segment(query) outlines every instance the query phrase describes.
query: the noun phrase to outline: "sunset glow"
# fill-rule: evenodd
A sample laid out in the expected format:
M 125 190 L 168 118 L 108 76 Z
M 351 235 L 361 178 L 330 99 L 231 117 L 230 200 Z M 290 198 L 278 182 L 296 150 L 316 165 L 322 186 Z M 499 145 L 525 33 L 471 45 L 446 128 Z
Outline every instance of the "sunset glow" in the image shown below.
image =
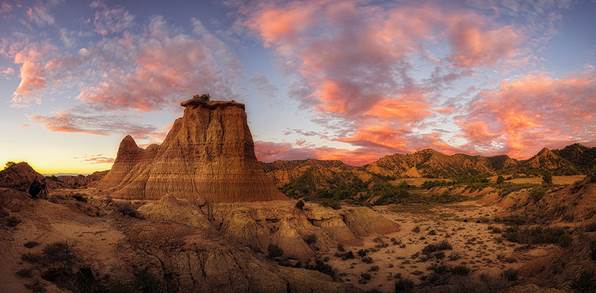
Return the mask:
M 200 1 L 187 5 L 164 1 L 0 1 L 0 142 L 0 161 L 27 161 L 41 173 L 88 173 L 111 168 L 119 141 L 128 133 L 142 146 L 162 141 L 175 118 L 182 116 L 180 101 L 198 93 L 209 93 L 215 98 L 232 99 L 245 103 L 258 159 L 265 161 L 313 158 L 339 160 L 359 166 L 389 154 L 432 148 L 440 152 L 490 155 L 503 154 L 524 160 L 544 147 L 555 148 L 578 142 L 588 146 L 596 146 L 596 17 L 595 1 L 410 1 Z

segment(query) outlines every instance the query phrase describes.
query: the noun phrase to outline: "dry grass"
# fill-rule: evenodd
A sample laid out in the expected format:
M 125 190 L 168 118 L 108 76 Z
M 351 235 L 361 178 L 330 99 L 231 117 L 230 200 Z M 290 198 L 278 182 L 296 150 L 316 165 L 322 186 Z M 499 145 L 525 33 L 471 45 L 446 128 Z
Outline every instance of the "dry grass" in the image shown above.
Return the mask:
M 585 175 L 571 175 L 567 176 L 553 176 L 553 184 L 558 185 L 569 185 L 582 180 L 585 178 Z M 523 178 L 514 178 L 504 182 L 515 184 L 542 184 L 542 177 L 525 177 Z M 493 176 L 489 178 L 492 183 L 496 182 L 497 176 Z M 509 175 L 503 177 L 507 178 Z
M 396 186 L 400 184 L 404 181 L 409 185 L 420 187 L 426 181 L 450 181 L 450 179 L 434 178 L 427 178 L 421 177 L 419 178 L 401 178 L 391 181 L 391 184 L 396 185 Z

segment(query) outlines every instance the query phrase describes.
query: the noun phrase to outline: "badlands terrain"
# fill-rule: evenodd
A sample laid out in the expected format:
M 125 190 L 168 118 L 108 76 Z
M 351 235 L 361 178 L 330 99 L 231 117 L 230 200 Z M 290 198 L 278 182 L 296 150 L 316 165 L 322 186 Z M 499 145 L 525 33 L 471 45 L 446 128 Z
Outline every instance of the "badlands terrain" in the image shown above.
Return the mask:
M 0 292 L 594 292 L 596 277 L 596 149 L 577 144 L 556 150 L 544 149 L 528 160 L 516 160 L 506 156 L 484 157 L 461 154 L 447 155 L 431 150 L 388 156 L 359 168 L 336 161 L 305 160 L 264 163 L 257 161 L 244 105 L 233 101 L 214 101 L 204 94 L 183 102 L 184 116 L 176 120 L 162 144 L 140 148 L 130 135 L 122 140 L 112 170 L 84 176 L 42 176 L 24 162 L 9 162 L 0 174 Z

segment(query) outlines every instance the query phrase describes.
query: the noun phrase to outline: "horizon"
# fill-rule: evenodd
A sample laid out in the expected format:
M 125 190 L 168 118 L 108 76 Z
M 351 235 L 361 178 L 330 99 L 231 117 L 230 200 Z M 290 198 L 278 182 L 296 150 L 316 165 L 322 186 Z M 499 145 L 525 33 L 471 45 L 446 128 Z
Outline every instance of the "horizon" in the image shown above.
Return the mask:
M 0 162 L 24 161 L 43 174 L 85 174 L 111 169 L 121 138 L 130 134 L 141 147 L 161 142 L 174 121 L 182 112 L 179 102 L 195 94 L 208 92 L 216 99 L 234 99 L 245 104 L 258 160 L 265 161 L 304 159 L 340 160 L 351 165 L 364 165 L 387 155 L 431 149 L 447 154 L 459 153 L 484 156 L 507 155 L 518 160 L 530 158 L 544 148 L 557 149 L 576 143 L 596 147 L 596 35 L 590 30 L 596 26 L 596 1 L 574 1 L 553 3 L 452 1 L 405 2 L 373 1 L 305 1 L 228 2 L 208 1 L 184 5 L 154 1 L 0 1 L 0 125 L 5 134 L 0 141 Z

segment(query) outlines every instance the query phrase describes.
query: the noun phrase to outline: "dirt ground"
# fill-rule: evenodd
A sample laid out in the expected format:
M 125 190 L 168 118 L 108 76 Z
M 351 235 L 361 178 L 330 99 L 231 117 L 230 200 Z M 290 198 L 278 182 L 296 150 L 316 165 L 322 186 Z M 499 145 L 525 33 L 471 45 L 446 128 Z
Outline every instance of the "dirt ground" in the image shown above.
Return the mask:
M 401 277 L 417 282 L 432 272 L 432 265 L 464 266 L 470 269 L 470 275 L 477 276 L 484 274 L 495 276 L 510 268 L 518 268 L 525 262 L 533 258 L 546 255 L 556 247 L 552 245 L 543 245 L 528 249 L 522 245 L 509 242 L 503 239 L 498 229 L 505 229 L 502 225 L 485 223 L 477 219 L 490 218 L 501 212 L 496 206 L 483 206 L 476 202 L 471 201 L 452 205 L 438 205 L 433 207 L 411 206 L 382 206 L 374 208 L 401 225 L 401 231 L 383 236 L 373 236 L 365 238 L 364 245 L 345 247 L 346 250 L 352 250 L 355 255 L 354 259 L 343 260 L 333 254 L 326 255 L 330 258 L 329 264 L 340 272 L 341 280 L 367 290 L 374 289 L 384 292 L 394 292 L 394 279 Z M 444 250 L 445 255 L 442 259 L 431 258 L 425 260 L 421 252 L 425 246 L 443 241 L 449 242 L 453 249 Z M 372 260 L 371 264 L 364 262 L 357 252 L 361 249 L 373 249 L 367 254 Z M 370 274 L 370 280 L 366 282 L 362 281 L 361 273 Z

